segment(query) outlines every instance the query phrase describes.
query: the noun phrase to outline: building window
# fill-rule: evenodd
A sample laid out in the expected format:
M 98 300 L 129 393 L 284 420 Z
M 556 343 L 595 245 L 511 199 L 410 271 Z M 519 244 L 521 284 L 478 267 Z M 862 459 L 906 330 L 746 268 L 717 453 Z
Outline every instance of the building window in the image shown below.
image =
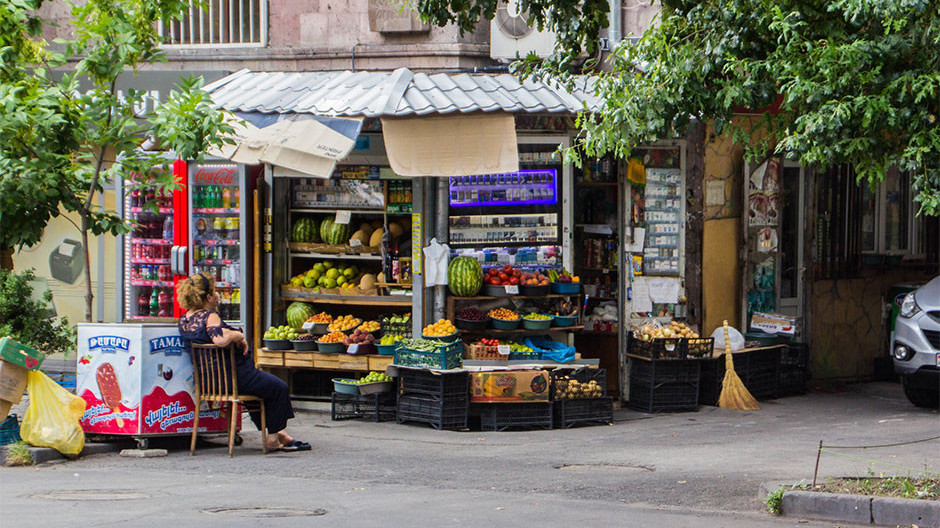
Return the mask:
M 883 182 L 873 190 L 866 183 L 862 183 L 862 251 L 866 253 L 874 253 L 900 255 L 917 258 L 925 256 L 926 248 L 924 218 L 916 215 L 916 206 L 913 202 L 910 174 L 893 169 L 887 172 Z
M 267 0 L 209 0 L 201 3 L 191 1 L 189 8 L 181 20 L 166 21 L 159 23 L 158 30 L 165 46 L 200 46 L 205 45 L 220 46 L 254 46 L 265 45 L 267 41 L 268 13 Z

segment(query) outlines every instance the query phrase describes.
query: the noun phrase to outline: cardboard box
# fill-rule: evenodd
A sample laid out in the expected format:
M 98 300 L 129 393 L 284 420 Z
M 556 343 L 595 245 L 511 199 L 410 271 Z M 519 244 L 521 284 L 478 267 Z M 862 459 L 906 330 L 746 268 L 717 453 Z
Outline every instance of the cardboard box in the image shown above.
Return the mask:
M 9 337 L 4 337 L 0 339 L 0 359 L 13 363 L 30 370 L 38 370 L 44 358 L 45 354 L 18 342 Z
M 0 360 L 0 400 L 4 400 L 16 404 L 20 402 L 27 385 L 27 378 L 28 370 L 22 366 L 2 360 Z
M 4 400 L 0 400 L 0 420 L 4 419 L 8 416 L 13 404 L 14 403 Z
M 540 370 L 515 370 L 511 371 L 496 371 L 471 373 L 471 401 L 478 402 L 522 402 L 549 401 L 549 378 L 547 372 Z
M 775 313 L 766 313 L 754 312 L 751 318 L 750 329 L 762 331 L 769 334 L 779 334 L 792 336 L 796 334 L 798 325 L 798 317 Z

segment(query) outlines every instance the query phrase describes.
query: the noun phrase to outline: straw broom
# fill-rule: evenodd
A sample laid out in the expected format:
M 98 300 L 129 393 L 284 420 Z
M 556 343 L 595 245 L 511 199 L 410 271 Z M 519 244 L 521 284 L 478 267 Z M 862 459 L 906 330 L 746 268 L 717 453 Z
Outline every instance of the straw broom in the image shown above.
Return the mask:
M 760 410 L 760 405 L 750 393 L 734 370 L 734 366 L 733 361 L 727 319 L 723 323 L 724 330 L 726 370 L 722 384 L 722 390 L 718 402 L 719 407 L 727 409 L 740 410 Z

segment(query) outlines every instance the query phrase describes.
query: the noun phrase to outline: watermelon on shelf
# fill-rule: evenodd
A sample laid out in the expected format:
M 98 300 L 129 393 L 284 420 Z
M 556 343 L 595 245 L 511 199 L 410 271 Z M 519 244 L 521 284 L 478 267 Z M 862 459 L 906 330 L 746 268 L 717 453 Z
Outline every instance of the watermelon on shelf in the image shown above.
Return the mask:
M 319 229 L 319 234 L 322 241 L 329 244 L 328 238 L 328 234 L 331 228 L 334 223 L 334 219 L 330 217 L 326 217 L 320 224 Z
M 350 226 L 347 224 L 340 224 L 336 223 L 331 220 L 329 225 L 326 231 L 326 235 L 322 237 L 325 243 L 333 245 L 339 245 L 346 244 L 349 240 L 351 235 Z
M 304 217 L 295 221 L 292 231 L 291 240 L 294 242 L 300 242 L 317 243 L 321 241 L 319 230 L 320 228 L 316 219 L 308 217 Z
M 482 286 L 483 278 L 483 271 L 481 265 L 476 259 L 471 257 L 462 256 L 452 259 L 448 266 L 448 285 L 450 290 L 453 295 L 463 297 L 476 295 Z
M 289 328 L 301 328 L 306 320 L 315 314 L 316 312 L 311 304 L 300 302 L 292 302 L 288 307 L 286 311 L 286 317 Z

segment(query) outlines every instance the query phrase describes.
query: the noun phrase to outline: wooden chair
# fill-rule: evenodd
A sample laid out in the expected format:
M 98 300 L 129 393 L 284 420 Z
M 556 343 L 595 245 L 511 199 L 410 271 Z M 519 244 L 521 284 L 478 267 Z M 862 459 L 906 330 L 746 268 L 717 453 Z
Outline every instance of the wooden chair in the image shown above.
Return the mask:
M 191 443 L 191 456 L 194 456 L 199 424 L 199 412 L 202 402 L 230 403 L 230 419 L 228 427 L 228 456 L 233 457 L 233 447 L 235 436 L 235 427 L 237 415 L 236 405 L 245 402 L 260 403 L 262 440 L 262 451 L 267 454 L 267 437 L 264 400 L 256 396 L 239 394 L 235 364 L 235 354 L 242 352 L 236 350 L 235 344 L 224 347 L 192 343 L 193 374 L 195 390 L 194 401 L 196 406 Z

